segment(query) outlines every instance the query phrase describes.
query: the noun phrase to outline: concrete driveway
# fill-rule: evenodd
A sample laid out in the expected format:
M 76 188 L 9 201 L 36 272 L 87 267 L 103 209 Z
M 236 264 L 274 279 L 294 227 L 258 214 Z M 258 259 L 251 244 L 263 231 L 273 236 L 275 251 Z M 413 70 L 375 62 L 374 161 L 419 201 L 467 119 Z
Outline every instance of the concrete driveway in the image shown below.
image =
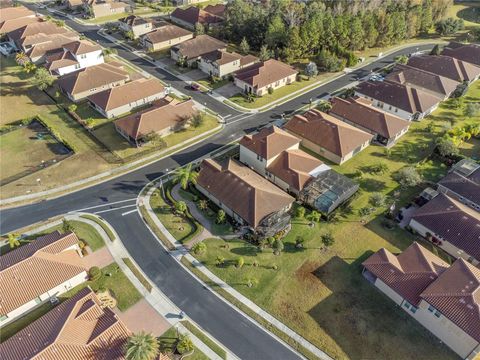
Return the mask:
M 229 83 L 215 90 L 215 92 L 226 98 L 229 98 L 234 95 L 241 92 L 241 89 L 236 86 L 232 83 Z
M 206 74 L 200 70 L 196 69 L 183 74 L 185 76 L 195 81 L 203 79 L 208 77 L 207 74 Z

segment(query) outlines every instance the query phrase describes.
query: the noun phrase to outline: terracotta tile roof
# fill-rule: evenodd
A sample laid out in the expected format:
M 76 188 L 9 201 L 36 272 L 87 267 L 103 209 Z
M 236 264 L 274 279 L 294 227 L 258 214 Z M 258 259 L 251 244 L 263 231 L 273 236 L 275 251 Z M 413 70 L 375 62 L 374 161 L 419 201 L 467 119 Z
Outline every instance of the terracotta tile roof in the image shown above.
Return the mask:
M 119 19 L 119 21 L 124 23 L 131 27 L 147 24 L 152 22 L 142 17 L 134 15 L 129 15 L 129 16 Z
M 414 56 L 409 59 L 408 64 L 410 66 L 422 69 L 460 82 L 472 80 L 480 74 L 480 67 L 474 65 L 454 58 L 449 56 L 438 55 L 424 55 L 420 56 Z
M 336 97 L 331 98 L 332 108 L 328 113 L 340 117 L 382 136 L 386 138 L 392 138 L 405 129 L 409 127 L 410 123 L 405 120 L 380 110 L 372 106 L 369 100 L 362 98 L 354 98 L 344 99 Z
M 145 79 L 142 78 L 125 84 L 120 86 L 114 87 L 92 95 L 88 97 L 88 100 L 106 111 L 117 108 L 142 99 L 162 93 L 164 88 L 160 82 L 155 78 Z
M 42 56 L 47 54 L 51 52 L 55 52 L 61 49 L 66 44 L 70 42 L 76 38 L 78 38 L 77 34 L 72 33 L 70 34 L 55 34 L 48 36 L 48 41 L 32 46 L 26 53 L 30 58 L 34 58 Z
M 480 214 L 474 210 L 441 193 L 414 212 L 412 219 L 429 229 L 433 236 L 436 234 L 474 258 L 480 261 Z
M 168 99 L 164 98 L 156 102 L 153 107 L 138 113 L 116 120 L 115 125 L 132 138 L 135 139 L 139 139 L 153 132 L 160 132 L 175 126 L 179 120 L 190 119 L 197 111 L 194 107 L 194 102 L 191 100 L 180 102 L 174 99 Z
M 5 34 L 11 32 L 32 23 L 44 22 L 43 21 L 40 17 L 21 17 L 19 18 L 2 21 L 0 23 L 0 32 L 1 34 Z
M 202 56 L 202 60 L 203 59 L 210 62 L 214 62 L 218 64 L 218 65 L 222 65 L 230 63 L 237 60 L 239 60 L 243 57 L 241 55 L 234 52 L 222 51 L 218 50 L 214 50 L 214 51 L 208 53 Z
M 310 173 L 321 166 L 323 162 L 319 160 L 299 149 L 290 149 L 282 152 L 267 168 L 268 171 L 285 182 L 292 188 L 298 191 L 302 190 L 307 183 L 314 178 Z
M 442 55 L 448 56 L 473 64 L 480 66 L 480 45 L 476 44 L 465 44 L 453 42 L 443 48 Z
M 56 70 L 60 68 L 73 65 L 78 64 L 77 60 L 75 58 L 70 52 L 66 51 L 60 51 L 46 56 L 46 68 L 51 71 Z
M 65 33 L 71 32 L 65 28 L 60 27 L 51 22 L 47 21 L 42 22 L 36 22 L 28 24 L 20 28 L 8 33 L 8 36 L 15 41 L 18 41 L 27 37 L 36 35 L 41 34 L 49 35 Z M 21 44 L 29 45 L 32 44 L 21 40 Z
M 6 21 L 11 20 L 28 17 L 35 17 L 35 13 L 32 11 L 23 6 L 18 6 L 14 7 L 6 7 L 1 9 L 0 14 L 0 23 Z
M 318 145 L 332 153 L 342 157 L 346 155 L 373 138 L 373 136 L 338 119 L 317 110 L 313 109 L 301 115 L 296 115 L 288 121 L 284 128 L 289 131 Z
M 394 255 L 386 249 L 382 248 L 362 263 L 364 267 L 393 290 L 412 304 L 416 306 L 420 303 L 421 298 L 421 294 L 438 276 L 446 271 L 449 265 L 438 257 L 415 242 L 398 255 Z
M 74 41 L 70 43 L 65 44 L 63 47 L 64 48 L 70 52 L 75 55 L 80 55 L 85 54 L 96 51 L 102 50 L 101 46 L 99 46 L 99 45 L 86 40 L 77 40 L 79 41 Z
M 0 287 L 2 291 L 0 295 L 0 314 L 6 314 L 12 311 L 79 274 L 85 271 L 82 260 L 75 250 L 65 250 L 77 244 L 79 240 L 74 233 L 61 234 L 57 231 L 48 235 L 40 237 L 30 243 L 12 251 L 0 257 Z
M 372 98 L 393 106 L 410 113 L 414 114 L 418 112 L 423 113 L 442 101 L 442 99 L 419 89 L 409 86 L 388 81 L 366 81 L 360 83 L 357 87 L 358 92 Z
M 211 159 L 207 159 L 202 162 L 201 168 L 198 179 L 198 184 L 209 192 L 218 200 L 245 220 L 251 227 L 256 228 L 266 216 L 281 210 L 293 203 L 294 198 L 281 190 L 273 184 L 259 175 L 249 168 L 232 159 L 219 162 Z
M 422 292 L 421 297 L 435 308 L 442 314 L 477 341 L 480 342 L 480 270 L 462 259 L 458 259 L 445 271 L 428 287 Z
M 455 90 L 460 83 L 456 81 L 440 75 L 406 65 L 397 64 L 391 73 L 387 75 L 385 79 L 397 83 L 407 85 L 429 91 L 446 96 L 450 96 Z
M 249 66 L 250 65 L 255 63 L 260 60 L 259 59 L 258 57 L 251 55 L 244 55 L 246 56 L 242 56 L 241 60 L 240 58 L 240 63 L 241 67 Z
M 240 145 L 243 146 L 263 158 L 268 160 L 274 157 L 293 146 L 300 143 L 300 139 L 275 126 L 269 126 L 252 135 L 245 135 L 240 141 Z
M 57 82 L 57 85 L 65 91 L 73 95 L 110 84 L 129 79 L 128 73 L 121 68 L 108 63 L 104 63 L 94 66 L 85 68 L 73 73 L 62 76 Z
M 102 308 L 100 302 L 89 287 L 83 289 L 66 301 L 58 305 L 48 313 L 32 323 L 7 340 L 0 344 L 0 351 L 3 360 L 57 360 L 61 359 L 78 360 L 108 359 L 115 360 L 124 359 L 124 346 L 131 333 L 112 310 L 108 308 Z
M 210 5 L 206 6 L 203 10 L 208 13 L 221 17 L 223 17 L 226 9 L 226 6 L 223 4 L 218 4 L 214 5 Z
M 174 18 L 190 24 L 193 26 L 197 23 L 200 23 L 204 25 L 219 23 L 223 21 L 222 18 L 193 6 L 184 9 L 177 7 L 171 14 L 171 18 Z
M 193 35 L 192 32 L 189 31 L 175 25 L 166 25 L 160 27 L 156 29 L 152 32 L 145 34 L 144 37 L 149 40 L 152 44 L 159 43 L 186 36 Z
M 262 88 L 270 85 L 276 82 L 298 73 L 293 67 L 274 59 L 271 59 L 266 61 L 257 63 L 236 72 L 235 77 L 253 87 Z
M 469 176 L 464 176 L 456 172 L 452 172 L 448 174 L 442 179 L 437 183 L 443 186 L 463 197 L 477 204 L 480 204 L 480 168 L 473 173 Z
M 180 44 L 173 46 L 172 50 L 179 52 L 180 56 L 186 57 L 187 60 L 196 58 L 202 56 L 215 50 L 226 50 L 227 45 L 221 41 L 207 35 L 200 35 L 192 39 L 185 41 Z
M 109 2 L 110 8 L 113 9 L 124 8 L 128 8 L 130 5 L 124 2 L 118 1 L 111 1 L 113 2 Z

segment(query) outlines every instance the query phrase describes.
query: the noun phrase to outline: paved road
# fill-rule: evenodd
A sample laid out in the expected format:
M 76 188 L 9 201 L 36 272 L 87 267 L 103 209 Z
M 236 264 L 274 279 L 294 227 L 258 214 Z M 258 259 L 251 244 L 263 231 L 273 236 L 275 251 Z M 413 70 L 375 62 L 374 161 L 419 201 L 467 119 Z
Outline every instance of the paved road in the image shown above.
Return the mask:
M 140 190 L 150 181 L 164 174 L 167 169 L 172 169 L 199 158 L 241 136 L 254 131 L 260 126 L 277 119 L 281 113 L 290 113 L 308 103 L 311 98 L 316 99 L 342 87 L 369 73 L 371 69 L 382 67 L 392 61 L 395 56 L 412 52 L 416 47 L 399 51 L 372 64 L 311 91 L 272 110 L 257 114 L 242 114 L 204 94 L 188 90 L 183 82 L 132 53 L 117 47 L 119 55 L 192 97 L 224 117 L 228 115 L 229 122 L 223 130 L 201 143 L 189 147 L 174 155 L 132 172 L 89 188 L 72 193 L 59 198 L 1 211 L 0 216 L 0 233 L 6 233 L 24 226 L 75 210 L 97 213 L 104 217 L 116 230 L 129 252 L 142 269 L 169 298 L 195 321 L 242 359 L 298 359 L 297 355 L 261 329 L 247 320 L 203 287 L 192 277 L 169 255 L 162 248 L 144 225 L 136 212 L 132 212 L 135 208 L 135 201 Z M 98 35 L 94 29 L 67 20 L 68 25 L 105 46 L 113 45 Z M 423 45 L 418 50 L 424 50 L 433 47 Z

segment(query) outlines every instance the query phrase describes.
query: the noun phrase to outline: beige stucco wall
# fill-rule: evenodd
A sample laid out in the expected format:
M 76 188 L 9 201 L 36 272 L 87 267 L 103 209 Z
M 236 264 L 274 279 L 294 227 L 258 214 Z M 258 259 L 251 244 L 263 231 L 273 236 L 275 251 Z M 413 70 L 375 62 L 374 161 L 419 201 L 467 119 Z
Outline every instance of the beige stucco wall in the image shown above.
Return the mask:
M 146 38 L 144 41 L 144 46 L 150 51 L 157 51 L 168 48 L 175 45 L 179 44 L 185 41 L 193 38 L 193 34 L 189 34 L 181 37 L 171 39 L 163 42 L 153 43 L 149 41 Z
M 217 64 L 206 61 L 202 58 L 199 65 L 199 69 L 205 73 L 211 75 L 222 78 L 240 69 L 240 60 L 236 60 L 232 62 L 218 66 L 215 65 Z
M 77 102 L 86 98 L 89 96 L 94 94 L 108 89 L 117 86 L 122 85 L 126 83 L 126 79 L 121 81 L 116 82 L 109 84 L 107 84 L 103 86 L 86 91 L 79 93 L 73 95 L 69 93 L 66 93 L 67 95 L 72 101 Z
M 292 83 L 296 81 L 296 72 L 295 74 L 268 85 L 264 87 L 260 88 L 255 91 L 250 85 L 236 78 L 234 80 L 234 84 L 238 87 L 243 91 L 245 91 L 245 86 L 247 87 L 248 91 L 250 91 L 254 93 L 254 94 L 258 96 L 262 96 L 268 93 L 268 88 L 272 87 L 274 90 L 280 88 L 284 86 Z
M 125 12 L 128 10 L 124 7 L 116 8 L 111 8 L 109 3 L 104 3 L 106 4 L 98 4 L 92 5 L 92 9 L 94 17 L 97 18 L 111 15 L 116 14 L 120 14 Z

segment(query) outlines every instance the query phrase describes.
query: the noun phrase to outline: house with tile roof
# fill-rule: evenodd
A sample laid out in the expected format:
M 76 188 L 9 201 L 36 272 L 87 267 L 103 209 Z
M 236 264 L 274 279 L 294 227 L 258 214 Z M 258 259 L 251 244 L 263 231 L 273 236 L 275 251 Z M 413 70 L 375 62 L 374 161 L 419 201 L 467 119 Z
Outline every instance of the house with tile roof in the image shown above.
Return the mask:
M 199 191 L 219 207 L 238 224 L 245 227 L 258 236 L 263 238 L 272 236 L 279 232 L 290 228 L 290 218 L 289 211 L 294 201 L 292 197 L 248 167 L 232 159 L 219 160 L 207 159 L 202 162 L 196 186 Z
M 45 66 L 50 72 L 52 74 L 60 76 L 71 73 L 80 69 L 86 68 L 104 63 L 104 59 L 101 46 L 86 40 L 78 40 L 63 45 L 60 49 L 49 52 L 46 56 Z
M 31 23 L 41 22 L 44 20 L 38 16 L 32 11 L 28 9 L 23 6 L 17 6 L 15 7 L 7 7 L 1 9 L 0 22 L 0 34 L 6 34 L 22 27 Z
M 409 59 L 407 65 L 427 71 L 453 80 L 461 83 L 465 82 L 470 83 L 478 79 L 480 75 L 480 66 L 448 56 L 442 55 L 421 55 L 417 56 L 414 56 Z
M 480 353 L 480 298 L 478 294 L 480 290 L 480 270 L 462 259 L 458 259 L 451 266 L 416 242 L 396 256 L 386 249 L 381 249 L 363 262 L 363 276 L 405 311 L 455 352 L 462 358 L 472 360 Z
M 157 79 L 153 78 L 147 79 L 144 78 L 135 80 L 88 96 L 88 100 L 91 106 L 100 113 L 107 118 L 111 118 L 125 114 L 137 108 L 151 103 L 164 97 L 165 95 L 165 90 L 163 86 Z
M 296 115 L 287 122 L 284 127 L 285 130 L 301 139 L 301 145 L 314 152 L 337 164 L 341 164 L 350 159 L 368 146 L 373 138 L 373 135 L 361 130 L 317 109 L 312 109 L 301 115 Z
M 75 360 L 98 359 L 113 359 L 118 360 L 125 359 L 125 345 L 128 339 L 132 334 L 114 311 L 107 307 L 103 306 L 95 294 L 90 288 L 86 287 L 39 318 L 0 344 L 0 351 L 3 360 L 53 360 L 66 359 Z
M 154 26 L 152 21 L 148 19 L 135 15 L 129 15 L 129 16 L 119 19 L 118 24 L 119 22 L 119 28 L 125 32 L 132 32 L 134 39 L 136 39 L 143 35 L 148 33 L 154 30 Z
M 262 96 L 268 93 L 269 89 L 274 90 L 290 84 L 296 81 L 296 77 L 299 72 L 292 67 L 275 59 L 269 59 L 269 60 L 256 63 L 236 72 L 234 76 L 234 84 L 246 93 L 251 93 L 257 96 Z
M 196 24 L 198 23 L 203 25 L 206 29 L 217 26 L 223 22 L 223 18 L 219 16 L 194 6 L 192 6 L 185 9 L 178 7 L 170 14 L 170 20 L 175 23 L 190 30 L 194 30 Z
M 75 102 L 85 99 L 89 96 L 102 91 L 125 84 L 129 79 L 129 74 L 123 68 L 121 64 L 110 62 L 88 67 L 61 77 L 57 80 L 57 87 L 71 100 Z
M 411 229 L 428 240 L 436 244 L 449 254 L 455 258 L 462 258 L 475 265 L 480 264 L 480 213 L 468 206 L 446 195 L 440 193 L 422 206 L 415 210 L 410 221 L 409 225 Z
M 385 77 L 386 80 L 414 87 L 445 100 L 450 97 L 460 84 L 460 82 L 451 79 L 428 71 L 406 65 L 396 64 L 392 71 Z
M 223 78 L 239 70 L 247 67 L 257 62 L 258 58 L 251 55 L 244 56 L 234 52 L 215 50 L 211 52 L 203 55 L 200 59 L 198 66 L 199 69 L 210 76 L 213 76 Z
M 121 14 L 129 12 L 131 9 L 131 5 L 128 3 L 120 1 L 104 0 L 86 0 L 83 8 L 89 8 L 89 14 L 93 15 L 94 18 L 99 18 L 115 14 Z
M 480 66 L 480 44 L 467 44 L 455 42 L 452 42 L 444 47 L 441 54 L 445 56 L 449 56 L 456 59 L 475 65 Z
M 179 101 L 172 98 L 166 97 L 155 102 L 152 107 L 140 112 L 115 120 L 114 124 L 116 131 L 136 147 L 141 146 L 145 141 L 145 137 L 153 133 L 163 137 L 189 126 L 189 121 L 198 111 L 195 106 L 193 100 Z
M 77 236 L 72 232 L 62 234 L 56 231 L 47 235 L 39 237 L 30 243 L 11 251 L 4 255 L 0 256 L 0 303 L 0 328 L 15 320 L 49 300 L 62 294 L 87 280 L 87 270 L 84 266 Z
M 439 97 L 415 87 L 385 80 L 387 81 L 363 81 L 355 88 L 355 95 L 371 100 L 373 106 L 406 120 L 420 120 L 434 111 L 443 98 Z
M 185 61 L 188 66 L 192 66 L 193 63 L 198 63 L 202 56 L 217 50 L 222 51 L 226 51 L 228 45 L 223 42 L 208 35 L 199 35 L 192 39 L 183 42 L 176 45 L 171 48 L 171 57 L 175 62 L 181 61 Z
M 157 28 L 151 32 L 146 34 L 141 37 L 141 41 L 144 47 L 149 51 L 157 51 L 169 48 L 176 45 L 188 40 L 193 39 L 193 33 L 178 26 L 170 24 L 166 24 Z
M 371 100 L 358 97 L 352 97 L 345 99 L 337 97 L 330 98 L 332 106 L 328 113 L 333 116 L 374 136 L 373 141 L 387 147 L 393 146 L 408 130 L 410 125 L 409 121 L 400 118 L 392 114 L 380 110 L 372 106 Z

